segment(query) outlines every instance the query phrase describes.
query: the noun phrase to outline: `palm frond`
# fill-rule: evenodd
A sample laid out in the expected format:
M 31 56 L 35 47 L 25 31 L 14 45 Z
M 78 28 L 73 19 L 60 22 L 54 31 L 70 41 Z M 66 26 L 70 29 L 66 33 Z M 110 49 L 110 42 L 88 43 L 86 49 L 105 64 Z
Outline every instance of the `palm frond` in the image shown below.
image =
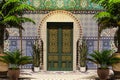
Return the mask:
M 0 61 L 4 62 L 8 64 L 16 65 L 17 69 L 19 65 L 22 65 L 27 64 L 32 62 L 32 58 L 28 56 L 21 56 L 20 51 L 19 50 L 15 50 L 11 52 L 8 52 L 10 51 L 3 53 L 6 55 L 4 56 L 0 56 Z
M 92 62 L 93 61 L 98 64 L 99 63 L 101 63 L 101 57 L 102 57 L 98 51 L 94 51 L 95 54 L 93 54 L 93 53 L 88 56 L 90 56 L 89 60 L 90 58 Z
M 118 19 L 116 18 L 117 17 L 108 12 L 104 11 L 105 12 L 101 12 L 94 15 L 94 17 L 98 23 L 99 25 L 99 33 L 103 32 L 101 31 L 108 28 L 118 27 L 117 26 L 119 25 L 116 25 Z
M 94 53 L 90 54 L 90 58 L 88 58 L 88 60 L 95 63 L 100 65 L 101 68 L 109 68 L 107 67 L 112 65 L 112 64 L 120 62 L 120 58 L 117 58 L 112 55 L 112 50 L 104 50 L 100 52 L 98 51 L 94 51 Z
M 116 3 L 120 3 L 120 0 L 109 0 L 109 3 L 113 4 Z
M 120 58 L 115 57 L 111 57 L 108 63 L 106 64 L 111 65 L 112 63 L 112 65 L 120 62 Z
M 32 57 L 28 56 L 23 56 L 19 59 L 18 63 L 21 65 L 32 63 Z
M 3 22 L 4 23 L 11 22 L 11 21 L 19 24 L 20 22 L 19 18 L 17 16 L 11 15 L 9 16 L 5 16 Z
M 8 14 L 12 14 L 16 12 L 20 12 L 24 10 L 34 10 L 36 9 L 31 6 L 27 4 L 22 4 L 18 6 L 17 6 L 10 10 Z
M 0 16 L 3 17 L 4 17 L 4 13 L 3 15 L 2 11 L 0 11 Z
M 104 17 L 109 18 L 112 16 L 109 12 L 103 11 L 105 12 L 100 12 L 94 15 L 94 18 L 98 20 L 99 19 L 106 18 Z
M 29 22 L 33 22 L 31 23 L 35 24 L 35 21 L 29 18 L 25 17 L 21 17 L 19 18 L 21 23 Z
M 20 3 L 20 0 L 8 0 L 7 2 L 6 0 L 6 4 L 5 2 L 3 6 L 2 5 L 2 10 L 5 10 L 8 6 L 12 5 L 10 4 Z

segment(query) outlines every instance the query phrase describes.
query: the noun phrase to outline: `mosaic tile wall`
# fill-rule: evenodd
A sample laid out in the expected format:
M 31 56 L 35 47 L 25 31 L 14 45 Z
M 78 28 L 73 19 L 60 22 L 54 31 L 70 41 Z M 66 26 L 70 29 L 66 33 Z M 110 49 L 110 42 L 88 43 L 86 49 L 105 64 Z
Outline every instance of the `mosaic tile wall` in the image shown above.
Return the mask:
M 101 7 L 100 6 L 90 2 L 90 0 L 28 0 L 27 2 L 28 4 L 33 6 L 37 8 L 39 10 L 57 10 L 59 9 L 62 10 L 60 9 L 65 10 L 100 10 L 103 8 Z
M 92 18 L 93 14 L 78 14 L 74 15 L 80 20 L 80 22 L 83 32 L 83 36 L 87 36 L 86 38 L 87 40 L 88 52 L 91 53 L 95 50 L 97 49 L 97 25 L 93 19 Z M 40 22 L 41 18 L 42 19 L 45 14 L 25 14 L 24 16 L 34 19 L 36 21 L 36 25 L 34 25 L 31 23 L 27 23 L 23 24 L 23 25 L 25 29 L 25 31 L 23 31 L 23 51 L 24 55 L 31 56 L 32 52 L 32 44 L 36 38 L 37 35 L 38 37 L 38 29 Z M 20 39 L 17 37 L 11 37 L 9 40 L 5 41 L 5 47 L 6 45 L 5 49 L 6 51 L 11 50 L 11 51 L 17 48 L 20 49 Z M 109 49 L 113 48 L 116 49 L 113 43 L 113 39 L 108 37 L 109 38 L 104 37 L 106 38 L 103 37 L 100 41 L 100 50 L 105 49 Z M 17 36 L 18 34 L 18 30 L 14 30 L 12 29 L 10 30 L 11 36 Z M 96 65 L 92 64 L 94 63 L 88 62 L 87 64 L 89 69 L 93 69 L 96 68 Z M 112 30 L 106 30 L 106 32 L 103 32 L 103 35 L 108 35 L 110 32 L 111 31 L 114 33 L 115 29 Z M 23 68 L 31 68 L 31 64 L 23 66 Z
M 88 49 L 88 52 L 91 53 L 95 50 L 97 49 L 97 38 L 98 30 L 96 22 L 93 18 L 93 15 L 95 14 L 73 14 L 80 22 L 80 24 L 82 28 L 83 36 L 86 36 Z M 24 14 L 25 17 L 28 17 L 33 19 L 36 23 L 35 25 L 31 23 L 28 22 L 23 24 L 23 25 L 25 29 L 23 32 L 23 51 L 24 55 L 31 56 L 32 52 L 32 44 L 36 38 L 37 39 L 39 38 L 35 36 L 38 36 L 38 30 L 40 23 L 40 22 L 46 14 L 41 14 L 35 13 L 37 14 Z M 20 49 L 20 41 L 19 34 L 17 29 L 12 29 L 14 28 L 10 29 L 9 28 L 9 32 L 11 37 L 9 39 L 5 41 L 5 51 L 11 50 L 11 51 L 17 48 L 18 49 Z M 108 30 L 104 30 L 102 34 L 104 37 L 100 41 L 100 50 L 105 49 L 111 49 L 111 48 L 115 50 L 116 50 L 116 46 L 115 48 L 113 41 L 113 38 L 110 37 L 113 36 L 116 29 L 106 29 Z M 96 68 L 96 66 L 91 63 L 88 62 L 88 67 L 91 68 Z M 30 64 L 29 66 L 25 66 L 27 67 L 31 67 Z M 111 34 L 112 32 L 113 34 Z
M 75 14 L 75 16 L 80 22 L 80 24 L 83 30 L 83 35 L 86 36 L 97 36 L 97 25 L 95 21 L 92 17 L 93 17 L 93 14 Z M 35 26 L 33 23 L 29 23 L 29 22 L 23 24 L 23 25 L 25 29 L 24 31 L 23 29 L 23 36 L 38 36 L 38 29 L 41 19 L 44 19 L 42 18 L 46 15 L 44 14 L 25 14 L 24 16 L 28 17 L 33 19 L 36 23 Z M 14 29 L 8 29 L 10 30 L 10 34 L 11 36 L 15 36 L 19 35 L 18 32 L 18 30 Z
M 97 36 L 98 30 L 96 21 L 93 19 L 93 15 L 95 14 L 73 14 L 80 22 L 80 24 L 82 28 L 83 32 L 83 36 Z M 23 29 L 23 36 L 38 36 L 38 28 L 40 24 L 40 22 L 43 18 L 45 15 L 46 14 L 24 14 L 25 17 L 28 17 L 34 20 L 36 22 L 35 26 L 33 23 L 29 23 L 29 22 L 23 24 L 23 25 L 25 29 L 24 31 Z M 108 29 L 103 31 L 102 36 L 114 36 L 114 32 L 116 31 L 115 27 L 114 29 Z M 14 28 L 10 29 L 9 30 L 10 36 L 19 36 L 18 30 L 16 29 L 12 29 Z M 113 34 L 111 34 L 112 31 Z

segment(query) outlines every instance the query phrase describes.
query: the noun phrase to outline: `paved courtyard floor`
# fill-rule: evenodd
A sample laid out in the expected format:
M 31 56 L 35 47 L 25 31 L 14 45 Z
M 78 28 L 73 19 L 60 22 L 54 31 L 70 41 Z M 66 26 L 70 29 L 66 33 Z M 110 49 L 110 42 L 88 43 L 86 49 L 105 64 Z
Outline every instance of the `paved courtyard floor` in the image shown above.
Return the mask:
M 88 70 L 87 72 L 83 73 L 82 73 L 78 71 L 74 72 L 75 71 L 65 71 L 67 72 L 61 71 L 45 71 L 33 72 L 30 70 L 22 70 L 21 72 L 21 76 L 24 77 L 28 77 L 32 79 L 30 80 L 95 80 L 95 79 L 97 76 L 96 70 Z

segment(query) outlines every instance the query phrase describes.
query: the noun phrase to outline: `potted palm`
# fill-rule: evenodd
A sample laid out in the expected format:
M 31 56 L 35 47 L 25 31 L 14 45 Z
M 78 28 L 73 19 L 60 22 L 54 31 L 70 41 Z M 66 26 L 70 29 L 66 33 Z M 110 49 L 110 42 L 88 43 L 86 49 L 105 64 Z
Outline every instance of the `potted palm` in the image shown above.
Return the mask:
M 117 29 L 114 35 L 114 43 L 117 49 L 117 55 L 115 52 L 116 57 L 119 57 L 120 59 L 120 35 L 119 37 L 120 33 L 120 17 L 119 19 L 120 13 L 120 0 L 91 0 L 92 3 L 95 3 L 103 7 L 104 11 L 96 13 L 94 16 L 94 17 L 96 20 L 98 24 L 99 28 L 98 27 L 99 33 L 99 37 L 100 35 L 100 34 L 103 30 L 107 29 L 116 28 Z M 116 63 L 118 64 L 113 64 L 115 65 L 111 68 L 113 68 L 114 76 L 120 76 L 119 73 L 120 75 L 120 66 L 119 68 L 120 64 L 120 63 Z
M 33 55 L 32 53 L 33 61 L 33 67 L 34 69 L 32 70 L 36 72 L 40 70 L 40 50 L 39 45 L 37 41 L 35 41 L 35 45 L 34 43 L 32 47 L 33 49 Z
M 78 50 L 80 57 L 80 71 L 82 72 L 86 72 L 86 69 L 87 65 L 86 67 L 87 62 L 86 64 L 87 56 L 87 51 L 88 51 L 87 47 L 86 40 L 84 40 L 83 38 L 82 43 L 78 48 Z
M 9 51 L 4 53 L 5 55 L 4 56 L 0 56 L 0 61 L 1 61 L 9 65 L 8 74 L 8 78 L 9 76 L 10 80 L 18 80 L 20 72 L 20 70 L 19 66 L 22 65 L 26 64 L 31 63 L 32 60 L 31 57 L 27 56 L 21 56 L 20 52 L 21 53 L 19 50 L 15 50 L 11 52 Z
M 109 74 L 109 66 L 111 66 L 116 63 L 120 62 L 120 58 L 118 58 L 112 55 L 112 50 L 105 50 L 101 51 L 94 51 L 94 53 L 90 54 L 89 58 L 88 59 L 88 60 L 97 64 L 98 65 L 97 72 L 98 75 L 100 79 L 102 79 L 106 80 L 108 78 Z

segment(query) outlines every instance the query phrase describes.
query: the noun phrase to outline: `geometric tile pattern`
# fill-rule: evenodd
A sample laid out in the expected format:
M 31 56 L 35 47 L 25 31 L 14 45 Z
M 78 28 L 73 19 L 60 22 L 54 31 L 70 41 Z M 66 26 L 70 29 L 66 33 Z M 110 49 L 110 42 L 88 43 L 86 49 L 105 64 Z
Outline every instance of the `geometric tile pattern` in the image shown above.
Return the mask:
M 37 38 L 38 40 L 38 37 L 34 36 L 24 36 L 23 39 L 23 51 L 24 55 L 31 56 L 32 54 L 32 45 Z M 5 51 L 11 50 L 9 51 L 11 51 L 17 48 L 18 49 L 20 49 L 20 39 L 16 37 L 10 37 L 9 40 L 6 41 L 5 44 L 6 42 L 5 47 Z M 88 50 L 89 54 L 93 52 L 93 51 L 97 49 L 97 37 L 88 36 L 90 37 L 85 37 L 85 38 L 87 42 Z M 100 46 L 101 44 L 100 50 L 103 49 L 108 49 L 112 48 L 111 43 L 112 40 L 113 42 L 113 37 L 102 37 L 100 41 Z M 93 63 L 88 62 L 88 68 L 96 68 L 96 65 L 91 64 Z M 29 66 L 27 67 L 26 65 L 26 68 L 31 67 Z
M 81 27 L 82 27 L 84 37 L 85 36 L 97 36 L 97 34 L 98 30 L 97 25 L 94 19 L 93 20 L 93 15 L 95 14 L 73 14 L 80 22 Z M 28 17 L 34 20 L 36 23 L 35 25 L 32 23 L 27 22 L 27 23 L 22 24 L 25 29 L 24 31 L 23 29 L 23 36 L 38 36 L 38 30 L 41 20 L 44 18 L 45 14 L 25 14 L 22 16 Z
M 93 15 L 95 14 L 72 14 L 81 22 L 79 22 L 81 26 L 83 34 L 83 36 L 86 36 L 87 41 L 88 45 L 87 43 L 89 53 L 92 53 L 94 49 L 95 50 L 97 49 L 96 45 L 97 47 L 97 38 L 98 28 L 96 23 L 94 19 L 93 20 Z M 27 23 L 22 24 L 25 30 L 23 32 L 23 47 L 25 55 L 30 56 L 31 56 L 32 49 L 31 45 L 34 41 L 37 37 L 38 40 L 38 37 L 35 36 L 38 36 L 38 31 L 41 21 L 44 17 L 47 14 L 25 14 L 22 16 L 28 17 L 33 19 L 36 23 L 35 25 L 32 23 L 27 22 Z M 20 46 L 20 40 L 18 36 L 19 36 L 19 32 L 18 29 L 15 29 L 11 28 L 13 29 L 8 29 L 11 37 L 3 43 L 5 43 L 5 51 L 12 50 L 18 48 L 19 50 Z M 105 37 L 105 38 L 103 37 L 100 41 L 100 50 L 103 49 L 109 49 L 111 48 L 115 50 L 116 49 L 113 44 L 113 38 L 110 37 L 113 36 L 115 31 L 117 30 L 115 29 L 109 29 L 111 30 L 106 30 L 102 32 L 102 35 L 106 36 Z M 109 33 L 113 32 L 112 33 L 112 34 Z M 106 37 L 107 35 L 108 37 L 108 38 Z M 70 0 L 72 1 L 74 0 Z
M 97 25 L 94 19 L 93 20 L 93 15 L 95 14 L 77 14 L 77 16 L 75 15 L 79 20 L 80 22 L 81 27 L 82 27 L 84 37 L 85 36 L 97 36 L 98 30 Z
M 89 2 L 92 0 L 28 0 L 27 2 L 28 4 L 33 6 L 37 8 L 37 10 L 101 10 L 102 8 L 102 7 L 96 4 Z

